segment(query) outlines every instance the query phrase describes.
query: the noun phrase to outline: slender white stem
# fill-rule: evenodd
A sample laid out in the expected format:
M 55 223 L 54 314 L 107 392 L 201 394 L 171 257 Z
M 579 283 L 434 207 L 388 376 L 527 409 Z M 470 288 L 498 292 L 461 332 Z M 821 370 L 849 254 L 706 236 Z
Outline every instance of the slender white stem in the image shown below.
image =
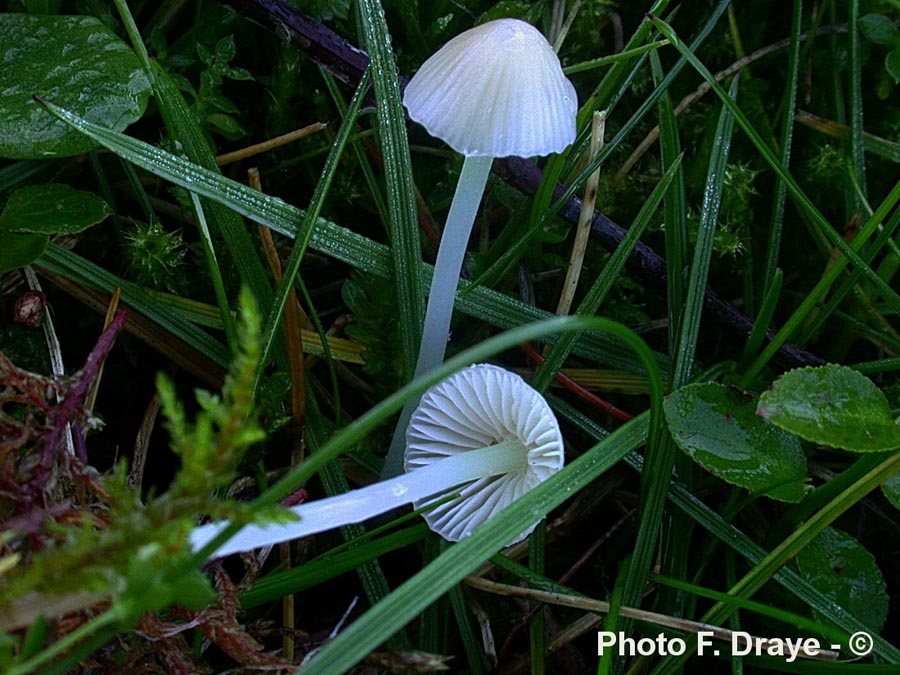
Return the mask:
M 283 542 L 353 523 L 358 523 L 406 504 L 480 478 L 526 469 L 527 452 L 519 441 L 505 441 L 498 444 L 454 455 L 397 477 L 339 495 L 290 508 L 301 520 L 289 523 L 245 527 L 214 553 L 213 558 Z M 189 539 L 194 550 L 202 548 L 227 526 L 227 521 L 195 528 Z
M 416 377 L 428 372 L 443 362 L 457 286 L 465 253 L 490 170 L 493 157 L 465 157 L 465 159 L 444 230 L 436 261 L 426 311 L 422 340 L 415 373 Z
M 479 156 L 466 156 L 463 165 L 443 233 L 436 260 L 425 315 L 422 340 L 414 377 L 427 373 L 443 362 L 459 277 L 468 242 L 494 158 Z M 407 425 L 418 402 L 414 399 L 406 405 L 401 413 L 381 476 L 386 479 L 402 473 L 402 460 Z

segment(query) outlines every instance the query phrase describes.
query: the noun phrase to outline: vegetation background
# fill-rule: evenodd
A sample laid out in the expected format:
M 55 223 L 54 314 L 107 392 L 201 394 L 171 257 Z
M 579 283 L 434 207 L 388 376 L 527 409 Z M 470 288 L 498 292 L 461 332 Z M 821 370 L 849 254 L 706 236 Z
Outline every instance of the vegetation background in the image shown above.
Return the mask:
M 19 0 L 4 3 L 0 27 L 0 285 L 0 672 L 180 673 L 273 670 L 311 672 L 796 672 L 897 673 L 900 470 L 898 293 L 900 10 L 897 0 L 718 2 L 306 0 L 278 2 Z M 264 521 L 285 518 L 277 503 L 317 498 L 376 480 L 401 405 L 457 366 L 487 359 L 520 373 L 546 393 L 564 426 L 570 467 L 470 538 L 451 547 L 413 515 L 325 533 L 269 552 L 207 565 L 184 541 L 201 517 Z M 495 165 L 470 245 L 450 350 L 460 359 L 408 390 L 427 279 L 462 159 L 403 117 L 399 85 L 448 39 L 480 22 L 511 16 L 531 22 L 552 40 L 579 94 L 579 140 L 561 156 Z M 767 637 L 812 636 L 840 647 L 837 664 L 769 657 L 597 657 L 596 630 L 693 637 L 701 622 Z M 596 205 L 570 321 L 553 319 L 572 254 L 578 203 L 598 169 Z M 549 516 L 528 542 L 500 552 L 537 514 Z M 590 151 L 592 115 L 605 110 L 605 143 Z M 374 64 L 360 84 L 360 52 L 364 48 Z M 853 642 L 861 630 L 874 636 L 870 646 Z

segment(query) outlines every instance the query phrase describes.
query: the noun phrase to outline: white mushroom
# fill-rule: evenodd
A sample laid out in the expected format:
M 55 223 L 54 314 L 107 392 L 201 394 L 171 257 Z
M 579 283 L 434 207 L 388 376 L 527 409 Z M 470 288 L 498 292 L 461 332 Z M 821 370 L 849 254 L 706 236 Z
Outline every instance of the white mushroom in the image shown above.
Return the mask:
M 452 542 L 468 535 L 479 524 L 563 467 L 564 456 L 561 432 L 550 407 L 541 395 L 516 375 L 496 366 L 479 364 L 458 372 L 426 392 L 411 421 L 405 474 L 348 493 L 291 507 L 300 520 L 292 523 L 245 527 L 212 555 L 218 557 L 278 543 L 362 521 L 412 502 L 417 509 L 450 498 L 424 515 L 431 528 Z M 197 527 L 189 538 L 195 551 L 203 547 L 227 526 L 226 522 Z M 515 540 L 520 540 L 533 529 L 533 524 Z
M 528 23 L 514 19 L 500 19 L 472 28 L 450 40 L 421 66 L 406 88 L 403 101 L 413 119 L 465 157 L 438 252 L 426 312 L 415 377 L 427 373 L 443 361 L 461 264 L 494 157 L 546 155 L 564 150 L 576 137 L 577 92 L 563 73 L 558 57 L 542 34 Z M 413 403 L 403 410 L 386 462 L 383 476 L 389 477 L 400 473 L 403 441 Z
M 473 529 L 561 469 L 564 461 L 562 436 L 553 412 L 542 396 L 517 375 L 496 366 L 481 364 L 459 372 L 427 391 L 413 415 L 407 434 L 407 447 L 404 464 L 408 475 L 414 475 L 428 467 L 445 462 L 447 458 L 463 456 L 486 446 L 507 446 L 510 456 L 516 463 L 516 469 L 484 476 L 461 488 L 447 489 L 413 502 L 414 508 L 421 509 L 459 493 L 459 499 L 446 501 L 423 514 L 431 529 L 450 541 L 457 541 L 471 533 Z M 521 533 L 516 542 L 530 533 L 536 523 Z
M 558 57 L 542 34 L 528 23 L 515 19 L 501 19 L 477 26 L 453 38 L 423 64 L 406 87 L 403 100 L 411 118 L 423 126 L 432 135 L 444 140 L 451 148 L 468 157 L 541 156 L 564 150 L 574 139 L 577 102 L 575 89 L 563 73 Z

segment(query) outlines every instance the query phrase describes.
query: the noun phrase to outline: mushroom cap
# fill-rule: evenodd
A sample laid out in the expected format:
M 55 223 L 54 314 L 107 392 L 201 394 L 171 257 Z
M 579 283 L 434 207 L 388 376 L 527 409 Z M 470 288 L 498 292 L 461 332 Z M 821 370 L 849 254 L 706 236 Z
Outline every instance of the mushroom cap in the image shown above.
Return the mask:
M 577 95 L 573 86 L 563 73 L 558 57 L 542 34 L 528 23 L 515 19 L 500 19 L 477 26 L 454 37 L 426 61 L 407 85 L 403 99 L 411 119 L 422 125 L 430 134 L 443 140 L 453 149 L 467 156 L 528 157 L 560 152 L 574 141 L 576 130 Z
M 430 528 L 450 541 L 457 541 L 468 535 L 478 526 L 562 468 L 564 461 L 563 439 L 557 420 L 545 399 L 516 374 L 490 364 L 477 364 L 458 372 L 426 391 L 408 426 L 405 470 L 409 472 L 457 454 L 511 440 L 520 441 L 528 455 L 521 470 L 479 479 L 461 487 L 457 486 L 413 503 L 416 510 L 458 494 L 459 498 L 448 501 L 425 513 L 424 517 Z M 536 523 L 520 534 L 511 544 L 521 540 L 534 529 Z

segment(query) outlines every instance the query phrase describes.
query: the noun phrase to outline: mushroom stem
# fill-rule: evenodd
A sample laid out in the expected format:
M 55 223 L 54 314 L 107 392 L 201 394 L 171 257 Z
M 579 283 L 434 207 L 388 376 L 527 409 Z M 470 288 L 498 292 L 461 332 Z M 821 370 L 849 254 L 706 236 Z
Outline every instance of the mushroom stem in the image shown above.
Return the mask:
M 462 264 L 474 222 L 484 191 L 493 160 L 490 156 L 466 156 L 463 165 L 442 236 L 436 260 L 426 308 L 422 339 L 415 372 L 416 378 L 432 370 L 443 362 L 445 353 L 456 292 Z M 412 400 L 406 404 L 400 416 L 382 473 L 383 479 L 399 475 L 402 471 L 402 460 L 407 426 L 418 401 Z
M 404 505 L 478 479 L 516 471 L 525 471 L 528 451 L 519 440 L 508 440 L 490 446 L 450 455 L 445 459 L 385 481 L 339 495 L 295 506 L 290 509 L 300 520 L 288 523 L 245 527 L 210 556 L 218 557 L 284 542 L 349 524 L 361 522 Z M 189 538 L 194 551 L 201 549 L 227 526 L 227 521 L 196 527 Z
M 447 343 L 452 312 L 462 264 L 474 222 L 483 194 L 493 158 L 481 156 L 467 156 L 464 161 L 438 251 L 426 309 L 422 340 L 415 373 L 416 378 L 430 371 L 443 362 Z

